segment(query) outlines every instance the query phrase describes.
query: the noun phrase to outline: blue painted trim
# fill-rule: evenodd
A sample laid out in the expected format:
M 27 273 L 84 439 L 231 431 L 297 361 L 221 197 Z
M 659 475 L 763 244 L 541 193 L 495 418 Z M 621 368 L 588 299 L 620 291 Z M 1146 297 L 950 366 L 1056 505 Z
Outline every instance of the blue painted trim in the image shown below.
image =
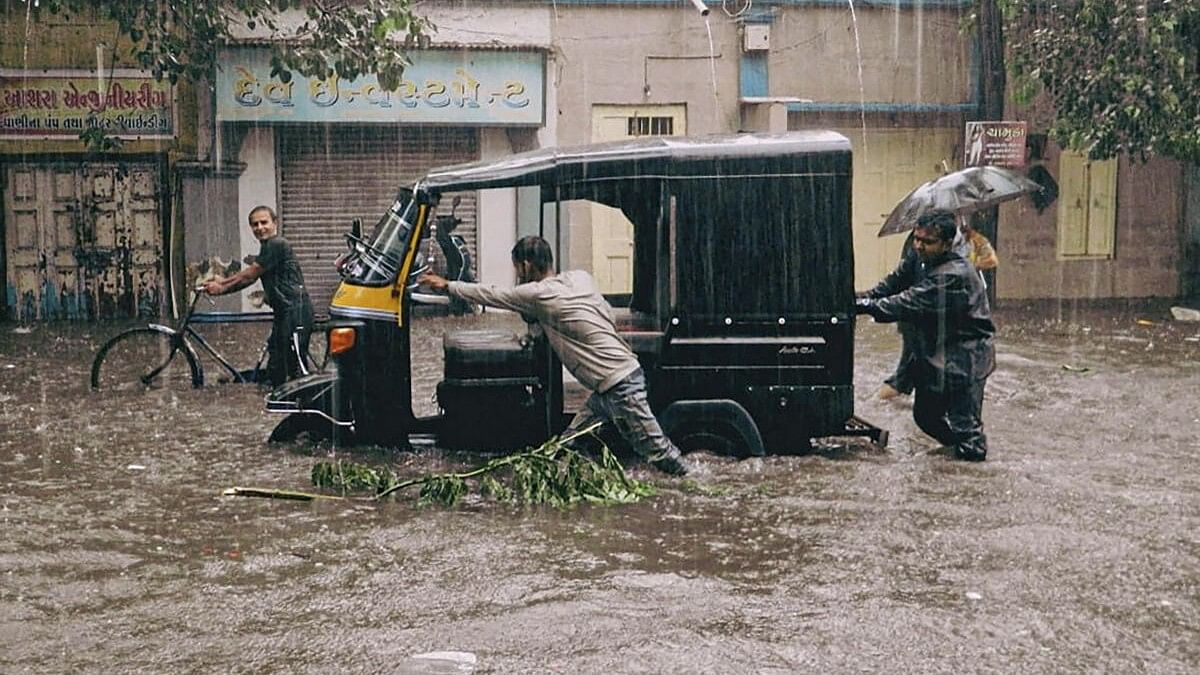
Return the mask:
M 42 290 L 42 317 L 58 319 L 63 317 L 58 290 L 49 280 L 44 280 Z
M 768 7 L 764 8 L 753 7 L 740 18 L 744 24 L 773 24 L 778 17 L 778 13 L 774 7 Z
M 857 113 L 861 111 L 869 113 L 970 113 L 978 109 L 977 103 L 905 103 L 870 102 L 863 103 L 855 102 L 791 102 L 786 104 L 788 112 L 846 112 Z
M 768 58 L 767 52 L 761 52 L 754 52 L 744 53 L 740 60 L 740 77 L 739 88 L 742 97 L 761 96 L 769 96 L 769 81 Z
M 975 5 L 976 0 L 854 0 L 855 8 L 896 9 L 923 8 L 934 9 L 957 8 L 968 8 Z M 652 6 L 681 6 L 690 10 L 691 6 L 688 0 L 538 0 L 541 4 L 563 6 L 602 6 L 625 7 Z M 765 7 L 778 6 L 825 6 L 848 7 L 848 0 L 758 0 Z M 715 13 L 720 10 L 720 0 L 705 1 Z

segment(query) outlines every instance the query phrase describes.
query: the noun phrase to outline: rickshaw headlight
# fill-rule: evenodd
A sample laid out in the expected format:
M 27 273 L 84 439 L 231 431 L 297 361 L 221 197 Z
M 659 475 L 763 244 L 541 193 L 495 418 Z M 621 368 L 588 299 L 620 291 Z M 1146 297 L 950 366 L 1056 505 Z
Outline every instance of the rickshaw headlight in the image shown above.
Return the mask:
M 350 350 L 354 346 L 356 339 L 356 332 L 354 328 L 343 327 L 330 330 L 328 338 L 329 346 L 329 350 L 331 354 L 341 354 Z

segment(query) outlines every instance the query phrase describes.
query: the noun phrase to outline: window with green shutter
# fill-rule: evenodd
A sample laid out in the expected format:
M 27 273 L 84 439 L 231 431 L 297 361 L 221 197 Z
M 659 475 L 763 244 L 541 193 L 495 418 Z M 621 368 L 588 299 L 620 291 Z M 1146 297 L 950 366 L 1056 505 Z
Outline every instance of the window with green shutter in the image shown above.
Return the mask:
M 1062 260 L 1081 259 L 1105 259 L 1113 257 L 1115 236 L 1117 160 L 1090 161 L 1082 154 L 1064 151 L 1060 157 L 1057 257 Z

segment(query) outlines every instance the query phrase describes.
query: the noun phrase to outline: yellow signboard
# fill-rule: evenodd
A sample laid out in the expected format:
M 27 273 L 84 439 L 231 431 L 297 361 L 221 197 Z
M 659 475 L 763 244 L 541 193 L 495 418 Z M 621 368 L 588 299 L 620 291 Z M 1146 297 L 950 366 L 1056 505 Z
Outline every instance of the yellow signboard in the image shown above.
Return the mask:
M 53 139 L 76 138 L 87 129 L 100 128 L 109 136 L 129 139 L 152 138 L 174 138 L 176 131 L 174 94 L 170 83 L 158 81 L 140 70 L 118 69 L 97 73 L 93 71 L 14 70 L 0 69 L 0 139 Z

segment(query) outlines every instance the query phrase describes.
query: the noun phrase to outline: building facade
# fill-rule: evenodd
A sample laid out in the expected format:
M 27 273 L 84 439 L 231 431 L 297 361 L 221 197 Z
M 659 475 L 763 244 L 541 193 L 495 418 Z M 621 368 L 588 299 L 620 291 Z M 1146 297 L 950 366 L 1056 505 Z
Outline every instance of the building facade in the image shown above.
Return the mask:
M 874 284 L 898 259 L 903 238 L 875 236 L 888 211 L 916 185 L 962 166 L 964 122 L 977 118 L 980 80 L 975 37 L 963 28 L 972 0 L 893 0 L 883 4 L 825 0 L 732 0 L 709 3 L 707 16 L 686 0 L 432 0 L 417 7 L 438 26 L 429 48 L 409 52 L 413 62 L 399 91 L 383 92 L 373 79 L 272 81 L 264 36 L 247 33 L 222 51 L 221 68 L 198 105 L 189 86 L 171 87 L 170 128 L 131 137 L 121 151 L 84 160 L 78 139 L 9 128 L 0 141 L 4 162 L 5 297 L 8 316 L 23 319 L 121 316 L 169 306 L 195 276 L 258 252 L 244 219 L 260 203 L 278 209 L 283 233 L 296 248 L 317 306 L 323 309 L 338 279 L 332 265 L 355 218 L 368 230 L 400 188 L 434 166 L 501 156 L 524 150 L 643 136 L 833 128 L 850 138 L 854 151 L 855 284 L 860 290 Z M 1187 252 L 1198 209 L 1187 209 L 1188 171 L 1174 161 L 1088 163 L 1047 143 L 1038 143 L 1029 159 L 1057 183 L 1058 199 L 1038 210 L 1028 198 L 1002 206 L 995 239 L 1003 263 L 994 282 L 997 298 L 1179 296 L 1193 261 Z M 537 197 L 519 189 L 464 193 L 457 212 L 483 282 L 510 283 L 508 251 L 517 237 L 562 222 L 562 266 L 589 268 L 609 294 L 629 292 L 633 250 L 631 227 L 619 212 L 592 204 L 566 204 L 555 218 L 539 212 Z M 7 92 L 79 89 L 93 81 L 100 37 L 85 26 L 34 25 L 8 20 L 2 52 Z M 1032 139 L 1048 126 L 1044 111 L 1011 109 L 1010 119 L 1028 119 Z M 36 87 L 39 69 L 74 72 L 73 82 Z M 224 301 L 223 310 L 254 311 L 258 300 L 249 292 Z M 30 45 L 70 43 L 71 49 L 23 48 L 28 30 L 47 32 Z M 132 223 L 120 231 L 66 224 L 70 221 Z M 28 205 L 39 200 L 46 215 L 30 216 Z M 139 91 L 145 80 L 132 79 L 119 86 Z M 127 196 L 117 207 L 106 191 Z
M 94 16 L 57 17 L 8 3 L 0 11 L 0 95 L 0 251 L 4 273 L 2 289 L 4 315 L 15 320 L 99 319 L 157 315 L 167 301 L 165 255 L 171 248 L 171 238 L 182 233 L 171 204 L 178 192 L 172 165 L 178 156 L 195 151 L 195 89 L 183 83 L 178 88 L 135 69 L 125 57 L 127 46 L 112 41 L 116 28 L 97 24 Z M 90 149 L 79 139 L 82 133 L 100 128 L 120 146 Z

